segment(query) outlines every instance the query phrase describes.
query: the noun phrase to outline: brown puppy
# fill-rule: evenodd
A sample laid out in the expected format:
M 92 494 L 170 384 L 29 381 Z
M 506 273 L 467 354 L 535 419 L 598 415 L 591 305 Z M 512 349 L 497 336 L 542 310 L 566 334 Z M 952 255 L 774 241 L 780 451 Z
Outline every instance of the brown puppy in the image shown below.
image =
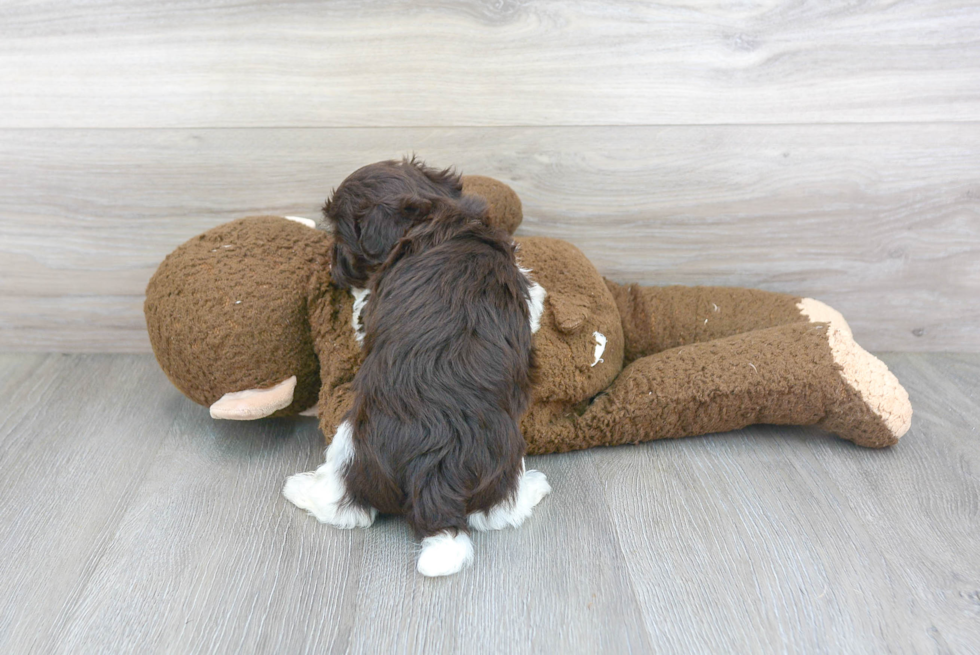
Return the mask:
M 353 383 L 355 401 L 327 452 L 327 461 L 316 473 L 293 477 L 285 490 L 288 498 L 323 521 L 342 527 L 370 524 L 376 511 L 403 514 L 424 542 L 417 569 L 427 576 L 452 574 L 473 560 L 467 529 L 496 529 L 521 523 L 550 488 L 543 474 L 523 469 L 525 444 L 517 422 L 530 403 L 532 321 L 539 319 L 542 293 L 517 266 L 514 245 L 506 233 L 487 226 L 484 203 L 460 197 L 459 178 L 447 171 L 437 172 L 413 161 L 379 163 L 359 170 L 339 187 L 325 209 L 337 239 L 332 273 L 338 285 L 369 284 L 370 294 L 363 312 L 364 361 Z

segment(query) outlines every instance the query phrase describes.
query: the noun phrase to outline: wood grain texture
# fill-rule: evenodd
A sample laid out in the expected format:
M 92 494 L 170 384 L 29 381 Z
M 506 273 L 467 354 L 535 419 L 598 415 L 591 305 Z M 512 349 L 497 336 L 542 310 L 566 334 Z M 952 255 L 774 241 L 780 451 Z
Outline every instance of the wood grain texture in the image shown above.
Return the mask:
M 0 377 L 3 387 L 0 415 L 0 548 L 0 589 L 0 653 L 49 652 L 39 648 L 44 638 L 56 630 L 98 570 L 98 564 L 112 540 L 128 506 L 173 419 L 174 408 L 183 405 L 179 393 L 163 378 L 152 357 L 124 358 L 106 356 L 79 358 L 52 355 L 13 357 L 0 355 Z
M 521 529 L 477 536 L 475 566 L 449 579 L 424 579 L 413 571 L 414 546 L 403 520 L 382 517 L 370 530 L 338 531 L 319 524 L 281 499 L 279 489 L 286 475 L 318 465 L 323 443 L 313 420 L 219 423 L 175 392 L 148 356 L 0 356 L 0 583 L 0 650 L 6 653 L 115 652 L 304 653 L 447 652 L 498 653 L 640 652 L 970 653 L 980 649 L 980 562 L 974 552 L 980 536 L 980 355 L 896 354 L 885 358 L 909 389 L 916 413 L 911 430 L 896 448 L 866 451 L 813 429 L 762 426 L 722 435 L 535 458 L 533 465 L 547 472 L 555 490 Z
M 710 284 L 752 287 L 816 297 L 842 310 L 865 347 L 878 351 L 980 350 L 980 123 L 963 124 L 411 129 L 115 130 L 0 130 L 0 318 L 0 348 L 78 351 L 148 351 L 141 307 L 145 284 L 162 257 L 183 241 L 215 225 L 248 214 L 275 213 L 316 217 L 324 198 L 349 172 L 366 163 L 415 151 L 436 165 L 457 164 L 461 171 L 492 175 L 512 185 L 523 199 L 526 219 L 520 233 L 558 237 L 576 244 L 610 278 L 647 284 Z
M 916 412 L 912 429 L 895 448 L 877 453 L 843 445 L 812 429 L 759 426 L 745 430 L 740 438 L 719 434 L 703 439 L 696 450 L 687 442 L 658 442 L 636 450 L 629 458 L 601 460 L 599 468 L 624 550 L 649 629 L 665 625 L 697 626 L 695 630 L 659 630 L 654 643 L 656 652 L 824 652 L 873 653 L 972 652 L 980 646 L 979 600 L 980 562 L 975 555 L 980 497 L 977 396 L 953 391 L 961 378 L 975 389 L 980 381 L 980 362 L 958 356 L 893 355 L 884 358 L 908 388 Z M 665 499 L 661 507 L 650 508 L 649 498 Z M 745 605 L 757 608 L 748 617 Z M 958 376 L 945 371 L 955 365 Z
M 0 127 L 258 127 L 710 124 L 980 120 L 980 10 L 967 0 L 848 3 L 810 3 L 776 0 L 748 3 L 695 2 L 639 3 L 628 0 L 413 2 L 196 2 L 181 0 L 160 5 L 118 0 L 74 6 L 51 0 L 4 3 L 0 19 Z

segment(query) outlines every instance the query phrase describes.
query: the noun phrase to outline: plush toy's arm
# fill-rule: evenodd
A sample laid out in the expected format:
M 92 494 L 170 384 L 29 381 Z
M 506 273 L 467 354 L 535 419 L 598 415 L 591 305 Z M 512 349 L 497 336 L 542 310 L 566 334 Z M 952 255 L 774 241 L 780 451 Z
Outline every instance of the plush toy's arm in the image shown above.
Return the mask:
M 699 286 L 677 286 L 647 287 L 635 284 L 621 285 L 606 279 L 606 285 L 614 296 L 623 322 L 626 362 L 682 345 L 707 342 L 770 327 L 814 321 L 825 321 L 850 334 L 850 330 L 840 313 L 817 300 L 761 290 L 727 287 Z
M 317 413 L 321 430 L 328 440 L 332 437 L 352 401 L 350 384 L 362 360 L 362 353 L 352 326 L 354 299 L 350 292 L 339 289 L 330 283 L 328 266 L 316 273 L 310 284 L 309 305 L 309 320 L 314 349 L 319 361 L 320 385 Z
M 805 425 L 817 424 L 861 446 L 880 447 L 892 445 L 910 428 L 911 410 L 907 394 L 885 365 L 859 347 L 847 333 L 824 322 L 798 322 L 707 342 L 687 345 L 638 359 L 626 368 L 607 390 L 573 413 L 557 405 L 537 404 L 521 423 L 531 454 L 535 454 L 727 431 L 758 423 Z
M 462 180 L 464 194 L 479 196 L 487 202 L 489 211 L 489 221 L 491 225 L 501 228 L 512 235 L 521 223 L 523 218 L 521 201 L 514 190 L 504 183 L 489 177 L 474 175 L 463 175 Z

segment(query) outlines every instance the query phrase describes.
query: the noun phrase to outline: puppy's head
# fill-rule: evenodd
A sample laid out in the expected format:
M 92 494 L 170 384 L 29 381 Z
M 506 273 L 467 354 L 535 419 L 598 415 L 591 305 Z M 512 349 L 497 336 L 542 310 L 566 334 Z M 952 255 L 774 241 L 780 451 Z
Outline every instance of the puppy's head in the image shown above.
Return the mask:
M 428 167 L 414 158 L 400 161 L 383 161 L 363 167 L 346 178 L 334 192 L 323 208 L 323 214 L 332 227 L 335 239 L 331 274 L 335 283 L 342 288 L 365 287 L 370 276 L 385 260 L 397 242 L 415 224 L 427 216 L 431 201 L 441 199 L 461 199 L 462 187 L 460 176 L 450 169 L 440 170 Z

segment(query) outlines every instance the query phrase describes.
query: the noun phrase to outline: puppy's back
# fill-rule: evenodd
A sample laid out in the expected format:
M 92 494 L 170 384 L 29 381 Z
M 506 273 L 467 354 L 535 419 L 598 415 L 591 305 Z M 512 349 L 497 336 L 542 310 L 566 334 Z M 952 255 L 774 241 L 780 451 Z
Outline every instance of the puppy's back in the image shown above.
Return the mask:
M 509 237 L 449 206 L 434 219 L 415 228 L 400 242 L 380 273 L 379 280 L 364 313 L 366 358 L 354 381 L 355 401 L 351 414 L 354 427 L 355 458 L 347 475 L 349 497 L 355 502 L 384 512 L 404 513 L 417 531 L 425 536 L 447 529 L 465 529 L 467 513 L 488 510 L 513 494 L 518 482 L 525 445 L 517 423 L 529 403 L 532 364 L 531 335 L 527 305 L 528 281 L 518 269 Z

